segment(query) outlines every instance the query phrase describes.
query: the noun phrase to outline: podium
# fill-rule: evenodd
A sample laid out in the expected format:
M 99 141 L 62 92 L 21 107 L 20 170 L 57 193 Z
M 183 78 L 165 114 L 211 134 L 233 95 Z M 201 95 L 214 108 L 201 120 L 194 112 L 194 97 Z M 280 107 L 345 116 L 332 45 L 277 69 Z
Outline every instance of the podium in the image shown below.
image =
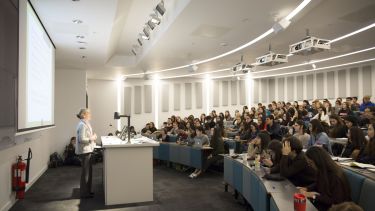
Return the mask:
M 105 205 L 112 205 L 145 202 L 153 201 L 153 147 L 159 146 L 159 143 L 148 138 L 144 137 L 136 139 L 131 139 L 131 143 L 127 143 L 115 136 L 102 136 L 101 138 L 104 151 L 103 181 L 105 197 Z

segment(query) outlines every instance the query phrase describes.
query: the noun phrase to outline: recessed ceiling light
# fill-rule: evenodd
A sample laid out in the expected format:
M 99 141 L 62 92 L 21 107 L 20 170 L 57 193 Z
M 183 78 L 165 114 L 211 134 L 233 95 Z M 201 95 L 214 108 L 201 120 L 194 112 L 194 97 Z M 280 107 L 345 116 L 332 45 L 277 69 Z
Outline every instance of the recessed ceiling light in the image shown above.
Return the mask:
M 79 39 L 83 39 L 86 38 L 82 35 L 77 35 L 76 38 Z
M 85 47 L 79 47 L 80 50 L 85 50 L 87 48 Z
M 72 0 L 73 2 L 77 2 L 81 0 Z
M 82 55 L 84 56 L 81 56 L 81 59 L 86 59 L 86 56 Z
M 227 46 L 228 44 L 224 42 L 220 43 L 221 46 Z
M 83 21 L 78 19 L 75 19 L 71 21 L 76 24 L 80 24 L 84 22 Z
M 83 44 L 87 44 L 86 43 L 85 41 L 77 41 L 77 43 Z

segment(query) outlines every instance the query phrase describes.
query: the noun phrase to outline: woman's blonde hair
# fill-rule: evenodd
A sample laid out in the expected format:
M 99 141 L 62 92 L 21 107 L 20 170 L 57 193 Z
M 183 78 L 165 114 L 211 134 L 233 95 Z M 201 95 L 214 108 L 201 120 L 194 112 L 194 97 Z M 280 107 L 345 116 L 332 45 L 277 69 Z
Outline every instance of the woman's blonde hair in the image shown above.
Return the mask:
M 79 113 L 76 115 L 79 119 L 83 119 L 85 114 L 90 112 L 91 111 L 87 108 L 84 108 L 80 109 Z

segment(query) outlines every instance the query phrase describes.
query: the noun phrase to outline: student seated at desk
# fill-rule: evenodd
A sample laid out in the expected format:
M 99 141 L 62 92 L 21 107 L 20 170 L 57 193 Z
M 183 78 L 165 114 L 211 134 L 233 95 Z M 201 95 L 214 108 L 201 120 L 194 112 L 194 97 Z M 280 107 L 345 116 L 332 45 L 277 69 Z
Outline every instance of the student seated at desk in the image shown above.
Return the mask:
M 310 136 L 307 132 L 306 134 L 306 129 L 307 129 L 304 122 L 301 120 L 299 120 L 295 122 L 293 126 L 294 130 L 294 134 L 293 135 L 300 140 L 303 146 L 303 148 L 307 148 L 309 140 L 310 140 Z
M 309 166 L 307 160 L 303 151 L 302 150 L 303 148 L 301 142 L 296 137 L 292 136 L 287 136 L 283 141 L 282 156 L 280 162 L 280 172 L 281 176 L 288 178 L 295 186 L 305 186 L 310 185 L 315 182 L 315 170 Z
M 259 132 L 255 139 L 252 140 L 249 144 L 247 153 L 249 158 L 251 159 L 255 159 L 256 156 L 259 155 L 264 158 L 264 157 L 268 157 L 267 151 L 268 145 L 271 140 L 271 139 L 270 135 L 266 132 L 264 131 L 260 131 L 262 132 Z
M 269 173 L 273 174 L 281 172 L 280 171 L 280 162 L 282 155 L 282 147 L 283 147 L 281 142 L 277 140 L 274 140 L 270 142 L 268 146 L 268 153 L 270 156 L 270 158 L 266 158 L 262 161 L 264 165 L 270 168 L 270 169 Z
M 203 127 L 197 127 L 195 130 L 195 137 L 188 137 L 188 142 L 192 143 L 194 147 L 195 146 L 201 147 L 204 146 L 208 146 L 210 144 L 208 136 L 205 133 L 204 135 L 204 131 Z
M 324 131 L 323 125 L 321 123 L 318 119 L 314 119 L 310 121 L 309 128 L 311 132 L 311 137 L 308 144 L 308 147 L 317 146 L 323 147 L 325 149 L 332 155 L 332 151 L 331 144 L 327 135 Z
M 351 201 L 350 191 L 350 187 L 347 179 L 343 171 L 331 158 L 327 151 L 320 147 L 311 147 L 306 153 L 309 165 L 317 171 L 316 182 L 313 184 L 300 189 L 300 192 L 308 198 L 312 200 L 313 204 L 320 210 L 328 210 L 333 204 L 337 204 L 348 201 Z
M 368 134 L 369 140 L 365 146 L 365 147 L 362 148 L 357 159 L 358 162 L 364 163 L 368 163 L 374 165 L 375 165 L 375 140 L 374 129 L 375 123 L 373 123 L 368 126 Z
M 366 142 L 366 140 L 362 130 L 360 128 L 356 127 L 352 127 L 348 132 L 348 141 L 342 154 L 342 157 L 352 158 L 355 160 L 356 160 L 359 154 L 361 149 L 365 146 Z
M 212 127 L 210 131 L 211 132 L 211 136 L 210 147 L 212 147 L 212 154 L 208 156 L 208 157 L 204 165 L 203 164 L 203 169 L 196 169 L 189 177 L 193 179 L 197 177 L 207 170 L 212 164 L 217 162 L 218 161 L 223 159 L 223 156 L 220 156 L 220 154 L 224 154 L 224 145 L 222 137 L 222 131 L 224 130 L 223 125 L 223 124 L 220 120 L 213 129 Z
M 150 129 L 151 126 L 150 123 L 147 123 L 143 129 L 141 131 L 141 135 L 146 136 L 147 137 L 151 135 L 152 133 Z
M 331 116 L 330 114 L 330 121 L 331 125 L 329 131 L 329 137 L 334 138 L 344 138 L 346 137 L 346 133 L 347 129 L 344 123 L 341 118 L 337 115 L 336 114 L 332 114 Z
M 169 142 L 169 135 L 166 133 L 168 133 L 167 128 L 163 128 L 160 132 L 160 136 L 159 134 L 158 139 L 160 142 Z
M 279 123 L 275 121 L 275 119 L 273 115 L 268 115 L 266 119 L 266 129 L 269 133 L 271 137 L 272 141 L 274 139 L 281 140 L 282 138 L 280 134 L 280 125 Z

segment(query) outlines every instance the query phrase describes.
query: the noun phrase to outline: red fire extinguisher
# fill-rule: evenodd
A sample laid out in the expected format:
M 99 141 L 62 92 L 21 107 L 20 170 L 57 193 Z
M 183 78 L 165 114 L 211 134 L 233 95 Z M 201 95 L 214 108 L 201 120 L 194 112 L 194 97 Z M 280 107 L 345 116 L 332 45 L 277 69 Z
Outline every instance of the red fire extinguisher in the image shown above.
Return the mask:
M 19 156 L 16 163 L 12 165 L 12 187 L 13 191 L 16 191 L 16 199 L 24 199 L 24 196 L 26 187 L 26 183 L 28 183 L 29 175 L 29 173 L 30 161 L 32 157 L 32 153 L 30 147 L 29 149 L 28 156 L 27 160 L 27 164 L 22 160 L 22 156 Z

